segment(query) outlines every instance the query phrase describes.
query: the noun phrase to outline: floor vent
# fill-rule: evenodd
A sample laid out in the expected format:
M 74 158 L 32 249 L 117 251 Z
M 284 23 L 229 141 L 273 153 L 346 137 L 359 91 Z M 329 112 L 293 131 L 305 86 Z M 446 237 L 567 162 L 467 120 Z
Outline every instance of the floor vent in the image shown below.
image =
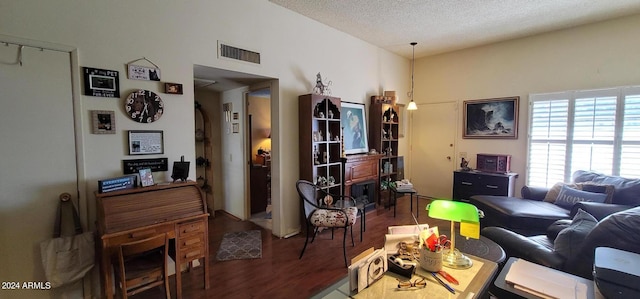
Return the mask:
M 253 63 L 260 64 L 260 53 L 239 48 L 221 43 L 219 47 L 220 52 L 220 56 L 232 59 L 244 61 Z

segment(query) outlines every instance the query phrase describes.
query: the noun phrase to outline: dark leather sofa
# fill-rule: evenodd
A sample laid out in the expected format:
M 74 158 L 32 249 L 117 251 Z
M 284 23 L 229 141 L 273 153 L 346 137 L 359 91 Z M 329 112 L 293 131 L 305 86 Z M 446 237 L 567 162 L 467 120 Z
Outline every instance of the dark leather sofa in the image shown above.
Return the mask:
M 522 198 L 499 196 L 475 195 L 471 197 L 470 202 L 484 212 L 485 217 L 481 219 L 481 227 L 501 227 L 525 236 L 529 236 L 545 234 L 548 227 L 558 220 L 573 218 L 579 208 L 585 210 L 599 220 L 612 213 L 640 205 L 640 180 L 600 174 L 587 171 L 577 171 L 572 175 L 573 183 L 580 183 L 589 182 L 606 185 L 612 185 L 614 189 L 612 203 L 603 203 L 583 202 L 575 204 L 571 209 L 567 209 L 550 202 L 543 200 L 550 188 L 545 188 L 524 186 L 521 191 Z
M 489 227 L 482 229 L 481 234 L 499 244 L 505 251 L 509 257 L 516 257 L 586 278 L 592 279 L 593 262 L 596 247 L 609 247 L 636 253 L 640 253 L 640 207 L 633 208 L 614 213 L 597 222 L 594 227 L 585 232 L 586 236 L 578 240 L 571 239 L 572 244 L 576 246 L 575 254 L 564 256 L 554 249 L 554 243 L 558 234 L 570 224 L 572 220 L 559 220 L 549 227 L 547 234 L 527 237 L 506 229 L 498 227 Z

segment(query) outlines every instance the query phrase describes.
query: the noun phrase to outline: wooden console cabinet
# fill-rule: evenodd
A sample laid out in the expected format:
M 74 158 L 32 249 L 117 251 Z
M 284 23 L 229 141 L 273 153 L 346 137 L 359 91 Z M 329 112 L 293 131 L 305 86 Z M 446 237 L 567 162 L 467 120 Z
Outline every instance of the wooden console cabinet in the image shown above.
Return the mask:
M 351 186 L 362 182 L 371 181 L 375 181 L 377 191 L 380 184 L 379 177 L 379 164 L 380 158 L 384 155 L 376 154 L 371 155 L 367 154 L 360 155 L 348 155 L 344 160 L 345 165 L 344 168 L 345 169 L 344 176 L 345 196 L 351 196 Z M 379 192 L 376 192 L 376 197 L 374 202 L 378 202 L 380 199 Z
M 509 173 L 503 174 L 472 171 L 454 171 L 453 196 L 454 199 L 464 201 L 469 201 L 470 196 L 478 195 L 514 196 L 515 180 L 519 175 L 516 173 Z

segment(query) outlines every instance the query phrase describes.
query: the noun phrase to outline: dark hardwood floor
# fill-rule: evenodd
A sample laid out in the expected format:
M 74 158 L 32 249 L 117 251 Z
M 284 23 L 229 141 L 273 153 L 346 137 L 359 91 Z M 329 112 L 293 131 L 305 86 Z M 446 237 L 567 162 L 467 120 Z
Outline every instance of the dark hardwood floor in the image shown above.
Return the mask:
M 332 241 L 329 229 L 320 233 L 313 243 L 309 244 L 302 259 L 298 259 L 306 237 L 303 233 L 284 239 L 273 236 L 271 232 L 249 221 L 240 221 L 224 213 L 216 213 L 216 217 L 209 219 L 210 289 L 204 290 L 202 279 L 202 266 L 183 273 L 183 298 L 189 298 L 308 298 L 348 275 L 344 264 L 342 250 L 342 230 L 336 230 L 335 237 Z M 377 209 L 368 213 L 366 219 L 366 230 L 360 243 L 359 218 L 353 229 L 355 247 L 352 247 L 347 235 L 347 257 L 349 261 L 358 254 L 371 247 L 380 248 L 384 245 L 384 237 L 388 226 L 414 224 L 409 205 L 409 197 L 398 198 L 397 217 L 393 217 L 393 207 L 389 210 L 379 205 Z M 217 261 L 215 257 L 223 236 L 227 232 L 257 229 L 262 232 L 262 259 L 223 261 Z M 439 220 L 428 218 L 425 209 L 429 199 L 419 198 L 420 215 L 418 221 L 432 225 L 449 225 Z M 142 293 L 133 298 L 162 298 L 162 289 L 157 289 Z M 172 275 L 171 280 L 172 295 L 175 299 L 175 280 Z M 413 214 L 417 210 L 414 201 Z

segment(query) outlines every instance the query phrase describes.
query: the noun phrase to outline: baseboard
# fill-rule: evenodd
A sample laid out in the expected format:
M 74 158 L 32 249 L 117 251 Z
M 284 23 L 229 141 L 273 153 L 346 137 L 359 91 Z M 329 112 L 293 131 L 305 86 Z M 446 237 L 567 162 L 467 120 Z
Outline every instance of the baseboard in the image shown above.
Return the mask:
M 243 220 L 230 213 L 224 210 L 217 210 L 216 212 L 220 214 L 222 214 L 222 216 L 225 216 L 233 219 L 238 221 L 242 221 Z

